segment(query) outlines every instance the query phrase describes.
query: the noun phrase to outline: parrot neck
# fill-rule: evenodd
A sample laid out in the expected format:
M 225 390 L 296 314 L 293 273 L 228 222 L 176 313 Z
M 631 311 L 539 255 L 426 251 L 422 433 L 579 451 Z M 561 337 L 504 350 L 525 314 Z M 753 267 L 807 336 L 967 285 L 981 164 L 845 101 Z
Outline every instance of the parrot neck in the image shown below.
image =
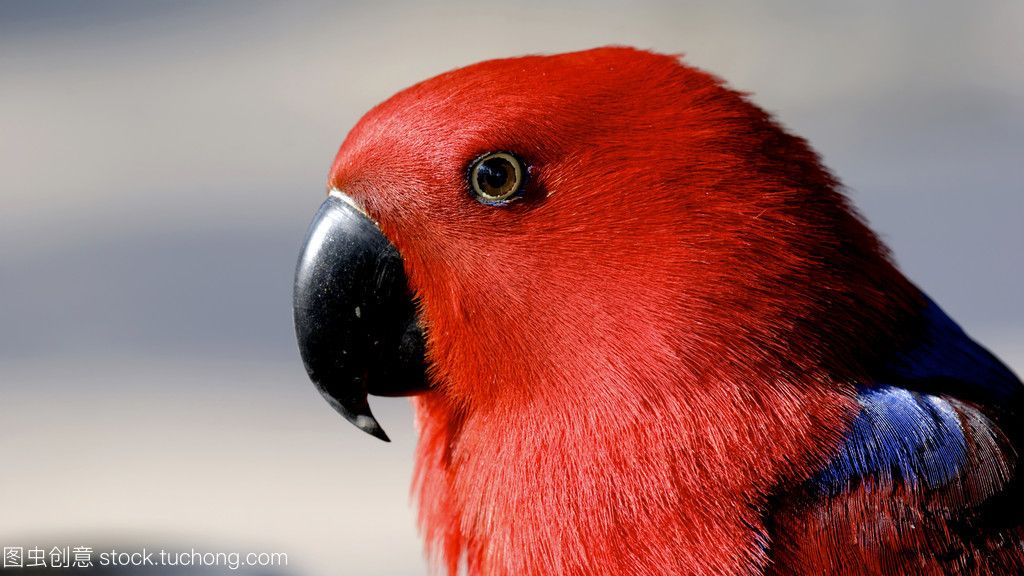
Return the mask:
M 857 412 L 856 385 L 870 380 L 873 369 L 915 329 L 910 319 L 920 305 L 920 293 L 888 262 L 872 234 L 853 216 L 832 205 L 829 213 L 799 230 L 841 229 L 845 243 L 820 243 L 831 251 L 821 254 L 790 247 L 790 259 L 766 259 L 748 250 L 735 258 L 757 258 L 757 262 L 693 262 L 677 253 L 642 282 L 632 281 L 630 268 L 587 271 L 545 281 L 568 288 L 572 277 L 590 278 L 588 290 L 559 289 L 560 299 L 517 289 L 524 314 L 473 314 L 488 307 L 472 290 L 424 294 L 425 316 L 432 319 L 427 345 L 440 387 L 415 399 L 420 436 L 414 489 L 427 550 L 453 576 L 464 562 L 470 576 L 729 574 L 759 574 L 768 564 L 768 534 L 764 520 L 770 495 L 809 480 L 837 451 Z M 708 272 L 729 266 L 748 271 L 748 276 L 724 275 L 722 282 Z M 796 280 L 814 277 L 816 284 L 796 291 Z M 502 343 L 502 355 L 492 354 L 495 342 Z M 514 277 L 497 284 L 514 286 Z
M 597 404 L 575 405 L 570 413 L 539 401 L 520 413 L 497 410 L 485 412 L 460 411 L 435 392 L 415 399 L 420 436 L 414 493 L 419 499 L 421 528 L 430 557 L 454 576 L 463 561 L 470 576 L 642 574 L 744 574 L 767 564 L 766 533 L 762 518 L 768 492 L 781 483 L 802 481 L 838 446 L 845 423 L 852 419 L 857 406 L 845 390 L 777 382 L 759 394 L 751 392 L 748 380 L 704 386 L 703 396 L 676 397 L 647 390 L 646 402 L 609 410 Z M 764 405 L 781 407 L 754 420 L 749 415 L 765 413 Z

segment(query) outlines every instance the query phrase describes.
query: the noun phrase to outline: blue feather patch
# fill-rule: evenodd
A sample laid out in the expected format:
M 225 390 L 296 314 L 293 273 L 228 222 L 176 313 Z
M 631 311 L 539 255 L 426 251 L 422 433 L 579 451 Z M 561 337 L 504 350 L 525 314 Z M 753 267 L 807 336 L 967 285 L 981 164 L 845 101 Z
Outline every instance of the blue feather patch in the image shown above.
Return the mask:
M 934 302 L 926 297 L 926 307 L 922 312 L 924 330 L 917 342 L 902 353 L 898 354 L 881 380 L 890 383 L 900 385 L 913 383 L 912 388 L 920 389 L 924 386 L 945 386 L 945 391 L 957 397 L 975 398 L 980 401 L 995 403 L 1019 402 L 1024 388 L 1016 376 L 997 358 L 971 338 Z
M 889 385 L 862 391 L 858 397 L 862 408 L 840 451 L 814 481 L 822 493 L 836 495 L 848 489 L 852 483 L 869 478 L 888 485 L 899 483 L 937 489 L 956 477 L 967 461 L 967 442 L 958 415 L 951 404 L 940 397 L 916 393 Z

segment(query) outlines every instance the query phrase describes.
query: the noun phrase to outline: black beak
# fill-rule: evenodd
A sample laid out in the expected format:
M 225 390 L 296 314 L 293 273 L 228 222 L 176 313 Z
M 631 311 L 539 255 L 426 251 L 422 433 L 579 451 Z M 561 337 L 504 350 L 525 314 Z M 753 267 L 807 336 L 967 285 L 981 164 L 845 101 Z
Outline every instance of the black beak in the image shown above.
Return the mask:
M 297 267 L 294 285 L 294 321 L 300 352 L 309 376 L 329 404 L 354 425 L 384 441 L 389 439 L 372 414 L 367 401 L 368 394 L 387 396 L 410 395 L 428 390 L 424 356 L 424 339 L 413 298 L 408 287 L 400 254 L 374 223 L 347 196 L 333 192 L 322 204 L 310 226 Z

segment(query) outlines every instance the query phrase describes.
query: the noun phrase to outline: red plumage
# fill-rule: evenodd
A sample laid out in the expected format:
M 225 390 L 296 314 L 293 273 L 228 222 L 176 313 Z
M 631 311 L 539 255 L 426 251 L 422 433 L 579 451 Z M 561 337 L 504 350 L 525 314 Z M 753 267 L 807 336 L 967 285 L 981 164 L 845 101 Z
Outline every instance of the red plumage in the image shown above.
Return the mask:
M 675 58 L 619 47 L 560 55 L 496 60 L 456 70 L 411 87 L 376 107 L 353 129 L 338 154 L 329 182 L 360 202 L 402 254 L 411 287 L 419 299 L 434 390 L 415 399 L 420 432 L 415 487 L 423 533 L 432 557 L 452 575 L 463 560 L 473 575 L 754 574 L 769 570 L 838 571 L 827 526 L 812 528 L 795 508 L 767 517 L 782 496 L 801 487 L 834 456 L 858 411 L 856 386 L 871 379 L 884 354 L 916 336 L 923 296 L 893 267 L 876 238 L 847 204 L 836 182 L 803 140 L 789 134 L 745 97 Z M 475 201 L 465 187 L 468 162 L 495 149 L 516 152 L 531 168 L 523 199 L 498 209 Z M 773 550 L 780 525 L 800 542 L 781 555 Z

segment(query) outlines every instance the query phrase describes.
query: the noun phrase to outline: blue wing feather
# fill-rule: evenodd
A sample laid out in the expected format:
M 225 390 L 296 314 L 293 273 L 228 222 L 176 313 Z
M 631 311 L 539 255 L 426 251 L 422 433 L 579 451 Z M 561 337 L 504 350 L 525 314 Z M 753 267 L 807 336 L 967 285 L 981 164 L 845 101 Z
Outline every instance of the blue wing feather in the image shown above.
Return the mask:
M 970 424 L 981 419 L 988 423 L 985 414 L 956 400 L 965 400 L 988 410 L 995 422 L 1007 422 L 1005 429 L 994 432 L 1014 440 L 1018 437 L 1016 419 L 1024 388 L 1011 371 L 989 352 L 973 340 L 929 298 L 923 313 L 923 329 L 919 338 L 881 371 L 878 381 L 866 384 L 859 391 L 858 400 L 862 408 L 848 433 L 841 450 L 812 481 L 821 494 L 837 495 L 855 485 L 863 485 L 868 489 L 875 483 L 938 489 L 959 477 L 971 460 L 971 446 L 991 444 L 971 437 L 980 429 Z M 985 457 L 1008 458 L 1012 455 L 989 453 Z
M 858 398 L 862 408 L 847 437 L 842 450 L 819 475 L 817 481 L 820 490 L 833 495 L 843 492 L 852 482 L 872 478 L 889 485 L 895 482 L 932 487 L 941 486 L 955 477 L 966 462 L 967 443 L 958 416 L 949 402 L 939 397 L 922 394 L 891 386 L 862 390 Z
M 1001 361 L 972 339 L 933 301 L 926 297 L 926 305 L 923 311 L 924 328 L 916 342 L 905 351 L 897 355 L 887 368 L 884 379 L 898 385 L 907 384 L 915 388 L 923 386 L 925 391 L 932 390 L 994 403 L 1019 402 L 1024 388 L 1019 380 Z

